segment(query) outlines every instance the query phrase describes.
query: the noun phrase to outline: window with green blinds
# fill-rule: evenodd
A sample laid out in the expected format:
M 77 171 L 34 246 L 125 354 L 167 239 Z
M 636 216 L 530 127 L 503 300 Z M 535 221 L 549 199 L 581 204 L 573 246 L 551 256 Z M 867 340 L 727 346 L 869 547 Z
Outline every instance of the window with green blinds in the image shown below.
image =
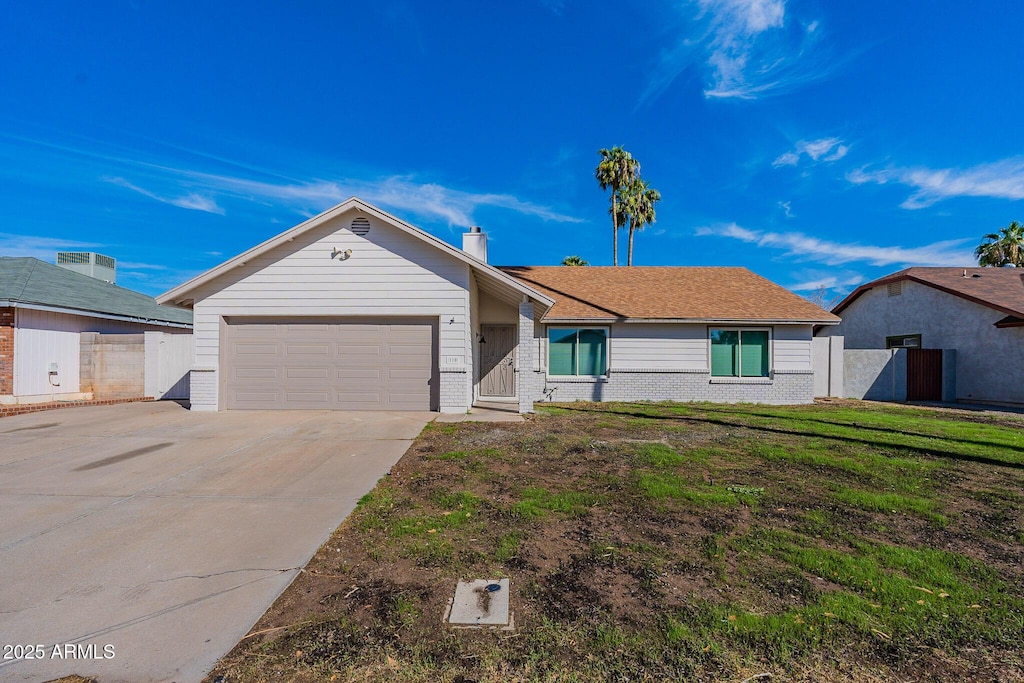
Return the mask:
M 740 331 L 740 376 L 747 377 L 765 377 L 769 375 L 768 348 L 768 331 Z
M 549 340 L 548 351 L 549 355 L 548 372 L 552 375 L 575 375 L 577 365 L 576 342 L 577 330 L 555 329 L 549 329 Z
M 769 333 L 765 330 L 739 330 L 711 329 L 711 373 L 713 377 L 769 377 Z
M 548 375 L 559 375 L 599 376 L 607 373 L 607 330 L 602 328 L 548 328 Z
M 732 330 L 711 330 L 711 364 L 712 376 L 738 376 L 739 360 L 739 332 Z

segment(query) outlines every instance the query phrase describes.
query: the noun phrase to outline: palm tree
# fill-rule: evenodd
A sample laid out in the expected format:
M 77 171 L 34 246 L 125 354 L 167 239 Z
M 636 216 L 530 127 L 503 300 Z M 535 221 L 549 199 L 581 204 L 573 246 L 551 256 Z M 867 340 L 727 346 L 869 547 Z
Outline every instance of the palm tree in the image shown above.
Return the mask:
M 984 236 L 984 241 L 973 251 L 981 266 L 992 266 L 999 267 L 1009 265 L 1024 267 L 1024 225 L 1012 220 L 1007 227 L 1000 229 L 998 233 L 990 233 Z
M 595 176 L 602 190 L 611 189 L 611 204 L 610 211 L 613 221 L 613 265 L 617 266 L 617 237 L 621 215 L 617 202 L 620 188 L 631 183 L 640 171 L 639 162 L 634 159 L 631 154 L 621 147 L 615 146 L 611 150 L 603 149 L 598 151 L 602 158 L 595 171 Z
M 572 255 L 564 258 L 561 264 L 563 266 L 586 266 L 590 264 L 581 257 L 577 255 Z
M 649 187 L 649 183 L 638 178 L 636 178 L 620 190 L 623 213 L 628 220 L 629 226 L 627 267 L 632 265 L 634 234 L 643 230 L 646 226 L 654 223 L 656 218 L 655 203 L 661 200 L 660 191 Z

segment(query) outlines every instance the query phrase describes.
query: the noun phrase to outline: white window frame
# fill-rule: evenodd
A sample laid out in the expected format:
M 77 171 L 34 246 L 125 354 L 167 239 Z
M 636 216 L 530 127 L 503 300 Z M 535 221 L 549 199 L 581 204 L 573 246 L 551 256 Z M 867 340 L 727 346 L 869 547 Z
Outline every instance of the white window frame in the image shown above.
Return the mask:
M 774 373 L 774 342 L 773 327 L 724 326 L 707 326 L 707 361 L 708 371 L 712 381 L 736 382 L 749 381 L 757 382 L 772 378 Z M 768 374 L 764 376 L 742 376 L 742 352 L 739 361 L 739 375 L 722 376 L 713 374 L 711 350 L 712 343 L 711 338 L 713 331 L 723 331 L 750 332 L 763 331 L 768 333 Z
M 545 374 L 553 380 L 579 378 L 606 378 L 610 368 L 611 338 L 609 326 L 581 325 L 550 325 L 545 328 L 544 341 L 545 351 L 544 355 L 545 369 Z M 576 364 L 577 374 L 567 375 L 555 375 L 550 372 L 550 330 L 568 330 L 570 329 L 577 330 L 604 330 L 606 340 L 605 349 L 605 373 L 600 375 L 586 375 L 578 374 L 579 354 L 576 354 Z M 578 332 L 577 334 L 577 345 L 578 343 Z

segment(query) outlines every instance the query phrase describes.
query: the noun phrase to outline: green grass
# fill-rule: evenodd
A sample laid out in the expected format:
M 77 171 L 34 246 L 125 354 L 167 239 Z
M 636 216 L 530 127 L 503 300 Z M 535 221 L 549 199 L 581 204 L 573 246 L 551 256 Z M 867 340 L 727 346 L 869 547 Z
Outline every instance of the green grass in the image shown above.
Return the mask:
M 837 500 L 859 509 L 869 511 L 887 513 L 904 513 L 916 515 L 929 520 L 940 526 L 946 526 L 947 518 L 938 512 L 939 506 L 936 501 L 903 494 L 873 492 L 842 487 L 838 487 L 833 490 L 832 494 Z
M 972 418 L 901 406 L 867 404 L 776 407 L 753 405 L 576 403 L 538 407 L 538 415 L 520 426 L 465 423 L 427 429 L 403 461 L 399 476 L 386 478 L 360 502 L 351 518 L 318 555 L 319 573 L 346 577 L 327 585 L 302 577 L 287 593 L 291 626 L 270 622 L 260 628 L 289 628 L 247 642 L 229 680 L 520 680 L 540 683 L 599 680 L 742 680 L 766 671 L 781 680 L 912 679 L 1012 679 L 1024 670 L 1019 646 L 1024 640 L 1024 420 Z M 456 578 L 507 576 L 513 581 L 516 634 L 450 632 L 437 625 Z M 382 576 L 395 577 L 396 586 L 375 597 L 369 589 Z M 295 615 L 302 599 L 310 603 L 306 619 Z M 348 601 L 349 584 L 362 588 Z
M 667 499 L 705 506 L 726 506 L 735 505 L 740 502 L 740 496 L 723 486 L 692 482 L 686 478 L 677 475 L 664 473 L 644 473 L 639 478 L 636 485 L 641 495 L 652 500 L 663 500 Z
M 552 493 L 543 488 L 535 487 L 530 487 L 522 490 L 520 500 L 512 506 L 511 511 L 516 517 L 538 519 L 546 517 L 550 513 L 556 513 L 567 516 L 576 517 L 584 515 L 594 506 L 601 502 L 601 497 L 595 494 L 583 491 L 565 491 L 557 493 Z
M 635 448 L 638 464 L 646 465 L 651 467 L 660 468 L 674 468 L 687 462 L 689 458 L 685 455 L 680 454 L 668 446 L 660 443 L 646 443 L 642 444 L 638 444 Z

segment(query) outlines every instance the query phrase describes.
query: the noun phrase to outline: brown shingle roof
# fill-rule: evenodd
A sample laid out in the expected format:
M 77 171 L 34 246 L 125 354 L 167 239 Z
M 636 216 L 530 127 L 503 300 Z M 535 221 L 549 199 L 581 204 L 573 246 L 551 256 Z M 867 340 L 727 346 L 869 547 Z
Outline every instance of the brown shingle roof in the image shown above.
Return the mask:
M 500 269 L 554 299 L 555 303 L 543 320 L 606 320 L 629 319 L 716 321 L 774 321 L 824 323 L 838 323 L 838 318 L 806 300 L 745 268 L 733 267 L 543 267 L 521 266 Z
M 859 287 L 835 307 L 834 312 L 840 313 L 862 294 L 872 288 L 905 279 L 915 281 L 1007 314 L 1009 318 L 999 322 L 1004 326 L 1015 325 L 1014 319 L 1024 318 L 1024 276 L 1019 268 L 986 268 L 912 267 L 892 274 Z

